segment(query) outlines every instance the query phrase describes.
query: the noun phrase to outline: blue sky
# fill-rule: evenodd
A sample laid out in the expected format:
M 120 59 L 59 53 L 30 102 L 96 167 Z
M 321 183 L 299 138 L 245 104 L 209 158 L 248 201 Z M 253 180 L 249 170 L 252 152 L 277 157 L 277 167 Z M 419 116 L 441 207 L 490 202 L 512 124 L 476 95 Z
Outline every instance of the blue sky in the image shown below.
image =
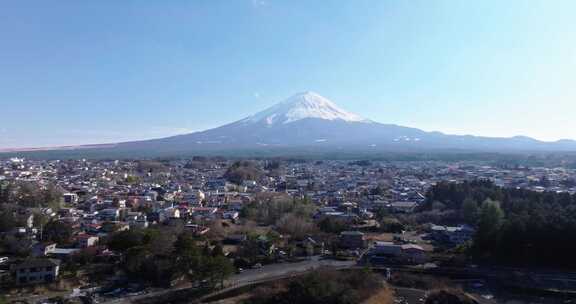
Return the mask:
M 435 1 L 336 0 L 308 1 L 252 0 L 140 1 L 0 1 L 0 148 L 96 143 L 159 137 L 209 128 L 240 119 L 301 91 L 315 91 L 337 103 L 343 108 L 379 122 L 392 123 L 451 133 L 497 136 L 527 135 L 546 140 L 576 137 L 576 42 L 575 1 L 461 1 L 457 0 Z

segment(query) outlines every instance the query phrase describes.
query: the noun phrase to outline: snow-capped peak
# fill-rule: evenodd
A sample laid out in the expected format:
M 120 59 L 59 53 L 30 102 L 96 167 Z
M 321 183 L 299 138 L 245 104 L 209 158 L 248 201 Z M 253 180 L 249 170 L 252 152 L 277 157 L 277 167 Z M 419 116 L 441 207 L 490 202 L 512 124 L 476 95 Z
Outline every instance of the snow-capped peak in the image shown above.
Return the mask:
M 285 124 L 308 118 L 314 118 L 328 120 L 340 120 L 350 122 L 371 122 L 357 115 L 343 110 L 331 101 L 314 92 L 303 92 L 295 95 L 282 102 L 275 105 L 265 110 L 245 119 L 244 122 L 263 122 L 269 125 L 278 124 Z

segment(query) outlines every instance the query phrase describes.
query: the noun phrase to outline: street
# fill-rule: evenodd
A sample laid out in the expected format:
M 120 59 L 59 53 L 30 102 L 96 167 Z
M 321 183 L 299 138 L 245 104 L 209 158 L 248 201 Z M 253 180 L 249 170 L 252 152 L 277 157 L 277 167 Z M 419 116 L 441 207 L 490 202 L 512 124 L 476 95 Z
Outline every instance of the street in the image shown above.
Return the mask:
M 348 261 L 322 260 L 319 256 L 315 256 L 305 261 L 294 263 L 285 263 L 266 265 L 259 269 L 249 269 L 239 274 L 233 275 L 225 284 L 229 287 L 224 290 L 231 289 L 246 285 L 284 278 L 294 275 L 300 274 L 322 267 L 338 268 L 339 269 L 352 267 L 356 265 L 356 261 Z M 137 300 L 141 300 L 166 295 L 173 292 L 185 290 L 192 288 L 189 286 L 167 289 L 138 296 L 117 298 L 107 300 L 99 299 L 99 303 L 114 304 L 123 304 L 132 303 Z
M 309 260 L 296 263 L 286 263 L 266 265 L 259 269 L 249 269 L 240 274 L 231 277 L 229 281 L 230 285 L 242 285 L 274 278 L 278 278 L 295 274 L 301 273 L 324 266 L 324 267 L 343 268 L 355 266 L 357 261 L 347 261 L 323 260 L 318 256 L 314 256 Z

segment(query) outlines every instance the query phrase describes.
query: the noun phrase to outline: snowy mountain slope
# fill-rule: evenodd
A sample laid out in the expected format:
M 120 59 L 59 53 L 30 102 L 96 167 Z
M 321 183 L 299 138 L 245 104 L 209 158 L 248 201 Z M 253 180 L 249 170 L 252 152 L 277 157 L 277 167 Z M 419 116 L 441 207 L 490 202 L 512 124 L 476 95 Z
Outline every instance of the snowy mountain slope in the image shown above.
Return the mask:
M 258 123 L 263 122 L 269 125 L 278 124 L 285 124 L 309 118 L 314 118 L 328 120 L 340 120 L 348 122 L 364 122 L 369 123 L 370 121 L 361 117 L 356 114 L 348 112 L 340 108 L 331 101 L 313 92 L 304 92 L 295 95 L 282 102 L 243 120 L 244 123 Z

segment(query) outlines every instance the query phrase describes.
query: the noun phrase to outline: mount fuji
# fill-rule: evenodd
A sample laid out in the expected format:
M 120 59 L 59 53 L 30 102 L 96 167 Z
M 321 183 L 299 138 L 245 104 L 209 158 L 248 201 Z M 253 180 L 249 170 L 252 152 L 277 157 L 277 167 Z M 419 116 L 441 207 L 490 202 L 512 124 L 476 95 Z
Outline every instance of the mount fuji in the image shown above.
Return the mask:
M 270 152 L 277 155 L 294 153 L 345 152 L 380 153 L 385 152 L 526 152 L 576 152 L 576 140 L 562 140 L 554 142 L 545 142 L 523 136 L 507 138 L 449 135 L 438 132 L 427 132 L 419 129 L 375 122 L 344 110 L 331 101 L 313 92 L 303 92 L 260 112 L 235 122 L 204 131 L 158 139 L 102 145 L 67 147 L 63 150 L 78 150 L 79 153 L 105 155 L 144 155 L 148 156 L 190 154 L 227 154 L 238 155 Z
M 304 119 L 320 119 L 332 121 L 339 120 L 349 122 L 371 122 L 363 118 L 356 114 L 344 111 L 331 101 L 313 92 L 305 92 L 296 95 L 263 111 L 249 117 L 241 121 L 248 123 L 252 123 L 265 122 L 269 125 L 279 124 L 277 123 L 285 124 Z
M 331 101 L 314 92 L 303 92 L 258 113 L 227 125 L 204 131 L 160 139 L 116 144 L 113 149 L 134 150 L 152 149 L 156 151 L 177 152 L 214 151 L 283 149 L 332 150 L 414 152 L 445 151 L 495 152 L 528 151 L 576 151 L 576 141 L 568 140 L 553 142 L 545 142 L 522 136 L 507 138 L 449 135 L 438 132 L 427 132 L 419 129 L 375 122 L 344 110 Z

